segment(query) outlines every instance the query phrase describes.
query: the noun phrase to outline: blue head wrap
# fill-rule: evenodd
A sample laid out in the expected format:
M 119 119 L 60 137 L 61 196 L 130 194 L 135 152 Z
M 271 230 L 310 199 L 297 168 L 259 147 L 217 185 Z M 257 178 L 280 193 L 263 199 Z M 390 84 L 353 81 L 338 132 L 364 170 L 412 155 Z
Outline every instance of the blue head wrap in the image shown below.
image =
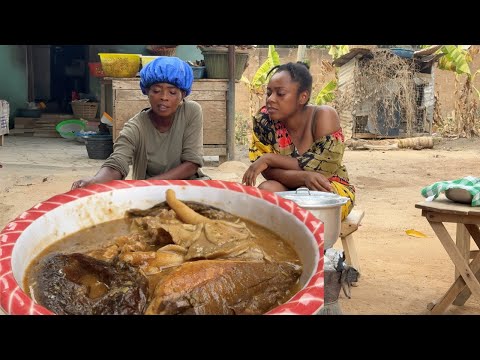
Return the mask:
M 186 97 L 190 94 L 193 81 L 193 72 L 190 65 L 177 57 L 160 56 L 147 64 L 140 72 L 140 85 L 142 92 L 146 95 L 150 86 L 157 83 L 169 83 L 186 92 Z

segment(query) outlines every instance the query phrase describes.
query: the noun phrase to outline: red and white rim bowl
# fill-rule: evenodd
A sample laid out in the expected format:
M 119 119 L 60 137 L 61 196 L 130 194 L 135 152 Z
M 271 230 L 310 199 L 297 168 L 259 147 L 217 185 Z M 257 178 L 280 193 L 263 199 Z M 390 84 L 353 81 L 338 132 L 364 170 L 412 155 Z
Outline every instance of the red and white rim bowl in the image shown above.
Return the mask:
M 301 289 L 287 302 L 271 310 L 266 314 L 314 315 L 321 309 L 324 301 L 323 242 L 324 227 L 322 222 L 293 202 L 271 193 L 236 183 L 213 180 L 205 181 L 165 181 L 161 180 L 147 181 L 124 180 L 94 185 L 87 188 L 73 190 L 53 197 L 37 205 L 23 213 L 7 225 L 0 234 L 0 305 L 6 313 L 16 315 L 28 315 L 53 314 L 49 310 L 36 303 L 22 290 L 25 270 L 34 258 L 49 245 L 62 238 L 81 229 L 107 221 L 122 218 L 127 209 L 136 208 L 145 209 L 165 200 L 165 191 L 170 188 L 174 190 L 180 200 L 200 202 L 217 207 L 241 217 L 251 220 L 272 230 L 292 245 L 297 252 L 303 264 L 303 272 L 300 279 Z

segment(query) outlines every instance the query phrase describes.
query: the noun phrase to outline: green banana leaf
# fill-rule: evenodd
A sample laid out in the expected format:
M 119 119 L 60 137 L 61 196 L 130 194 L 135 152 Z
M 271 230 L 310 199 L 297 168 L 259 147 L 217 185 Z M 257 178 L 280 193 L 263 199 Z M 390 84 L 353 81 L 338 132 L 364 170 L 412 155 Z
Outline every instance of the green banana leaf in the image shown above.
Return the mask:
M 459 46 L 451 45 L 445 45 L 439 50 L 445 54 L 439 61 L 439 68 L 456 72 L 458 74 L 466 74 L 471 75 L 470 68 L 468 62 L 468 52 Z
M 334 60 L 348 53 L 349 51 L 349 46 L 347 45 L 331 45 L 329 49 L 328 54 L 330 54 Z
M 251 86 L 255 89 L 259 88 L 266 83 L 267 79 L 267 75 L 270 70 L 275 66 L 279 65 L 280 61 L 279 56 L 276 50 L 274 45 L 269 45 L 268 57 L 266 61 L 260 66 L 253 77 L 251 82 Z
M 330 102 L 334 100 L 335 94 L 334 92 L 337 86 L 337 82 L 336 80 L 332 80 L 324 86 L 316 97 L 315 102 L 316 105 L 322 105 Z

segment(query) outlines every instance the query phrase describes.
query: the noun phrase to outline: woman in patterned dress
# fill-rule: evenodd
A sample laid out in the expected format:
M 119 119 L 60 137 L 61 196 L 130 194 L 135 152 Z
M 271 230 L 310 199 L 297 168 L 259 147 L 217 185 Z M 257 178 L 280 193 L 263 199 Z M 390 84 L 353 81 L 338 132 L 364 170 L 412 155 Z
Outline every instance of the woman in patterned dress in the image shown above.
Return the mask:
M 249 154 L 252 163 L 243 176 L 242 183 L 255 187 L 257 176 L 261 173 L 266 180 L 259 185 L 260 189 L 275 192 L 291 190 L 301 187 L 306 187 L 312 190 L 337 193 L 350 199 L 342 208 L 342 220 L 349 214 L 353 207 L 355 199 L 355 188 L 350 184 L 347 170 L 343 163 L 345 144 L 338 114 L 332 107 L 309 105 L 312 86 L 312 77 L 307 66 L 303 63 L 290 63 L 272 68 L 273 75 L 268 82 L 266 104 L 253 119 L 253 134 Z

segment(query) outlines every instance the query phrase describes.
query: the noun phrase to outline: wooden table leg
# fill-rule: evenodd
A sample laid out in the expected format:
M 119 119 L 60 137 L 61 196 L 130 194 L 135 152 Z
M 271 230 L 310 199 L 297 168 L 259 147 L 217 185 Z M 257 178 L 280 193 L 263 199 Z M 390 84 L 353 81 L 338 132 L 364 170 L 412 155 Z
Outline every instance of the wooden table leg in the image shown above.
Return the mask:
M 466 235 L 470 238 L 470 234 L 479 248 L 480 248 L 480 231 L 478 225 L 470 224 L 466 224 L 462 227 L 469 232 Z M 462 291 L 457 297 L 453 303 L 455 305 L 459 306 L 463 306 L 468 299 L 471 295 L 471 290 L 466 286 Z M 477 280 L 480 280 L 480 272 L 475 271 Z M 466 257 L 470 258 L 470 250 Z M 469 240 L 469 246 L 470 244 L 470 239 Z M 469 266 L 472 267 L 472 265 Z
M 439 222 L 429 222 L 432 228 L 458 270 L 461 276 L 454 283 L 440 301 L 431 308 L 431 312 L 435 314 L 443 313 L 453 302 L 457 296 L 463 289 L 466 284 L 472 293 L 480 299 L 480 282 L 475 278 L 475 273 L 480 270 L 480 254 L 477 255 L 471 264 L 472 268 L 471 269 L 468 263 L 469 257 L 465 258 L 455 244 L 453 240 L 443 224 Z
M 456 228 L 456 244 L 460 251 L 466 259 L 470 259 L 470 235 L 463 223 L 457 223 Z M 463 305 L 471 294 L 470 292 L 466 297 L 461 299 L 458 297 L 453 303 L 454 305 L 461 306 Z M 460 274 L 457 268 L 455 268 L 455 275 L 454 279 L 456 280 L 460 275 Z
M 464 224 L 460 223 L 459 222 L 456 226 L 456 244 L 462 254 L 463 254 L 464 258 L 469 259 L 470 251 L 470 235 L 466 228 Z M 460 275 L 457 268 L 455 270 L 455 277 L 454 279 L 458 278 Z
M 434 314 L 440 314 L 444 313 L 449 306 L 451 304 L 461 297 L 465 297 L 465 302 L 471 294 L 470 290 L 461 276 L 460 276 L 449 289 L 446 294 L 442 297 L 440 301 L 431 303 L 426 306 Z M 480 253 L 478 253 L 472 262 L 471 265 L 472 272 L 475 272 L 478 280 L 480 273 Z

